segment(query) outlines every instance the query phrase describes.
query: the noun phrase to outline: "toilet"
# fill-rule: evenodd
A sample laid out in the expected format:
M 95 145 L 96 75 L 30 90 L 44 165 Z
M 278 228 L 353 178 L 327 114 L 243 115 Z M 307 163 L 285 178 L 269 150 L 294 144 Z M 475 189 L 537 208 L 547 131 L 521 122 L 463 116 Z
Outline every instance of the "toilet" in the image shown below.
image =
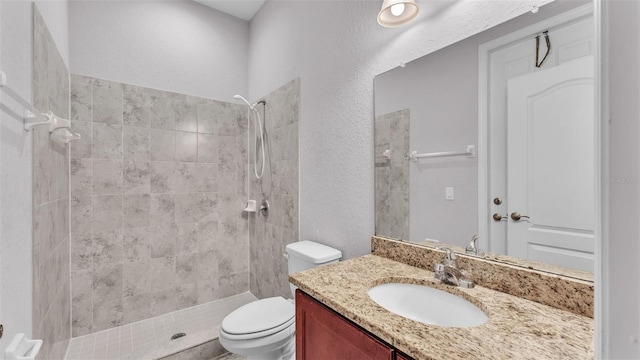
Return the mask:
M 293 300 L 280 297 L 272 297 L 252 302 L 237 309 L 224 318 L 221 325 L 219 341 L 229 352 L 245 356 L 249 359 L 273 360 L 277 359 L 287 360 L 295 358 L 295 308 Z M 286 246 L 286 257 L 288 261 L 288 274 L 320 266 L 338 262 L 342 255 L 341 251 L 312 241 L 300 241 Z M 295 286 L 290 283 L 292 295 L 295 295 Z

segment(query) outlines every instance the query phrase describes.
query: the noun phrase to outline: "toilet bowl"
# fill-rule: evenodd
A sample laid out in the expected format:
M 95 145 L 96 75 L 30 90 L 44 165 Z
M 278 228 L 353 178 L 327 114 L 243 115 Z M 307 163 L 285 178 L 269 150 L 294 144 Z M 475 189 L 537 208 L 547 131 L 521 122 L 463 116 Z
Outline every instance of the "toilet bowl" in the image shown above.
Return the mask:
M 294 354 L 293 350 L 295 342 L 295 309 L 293 303 L 281 297 L 272 297 L 247 304 L 239 308 L 227 316 L 222 323 L 220 333 L 220 343 L 230 352 L 243 355 L 249 358 L 270 359 L 289 359 Z
M 222 321 L 219 340 L 222 346 L 232 353 L 245 356 L 250 360 L 254 359 L 269 360 L 287 360 L 295 358 L 295 308 L 293 300 L 277 297 L 272 297 L 255 301 L 238 308 L 230 314 Z M 302 241 L 287 245 L 286 252 L 289 274 L 315 267 L 338 262 L 342 255 L 340 251 L 321 244 L 309 241 Z M 292 294 L 295 294 L 295 286 L 291 285 Z

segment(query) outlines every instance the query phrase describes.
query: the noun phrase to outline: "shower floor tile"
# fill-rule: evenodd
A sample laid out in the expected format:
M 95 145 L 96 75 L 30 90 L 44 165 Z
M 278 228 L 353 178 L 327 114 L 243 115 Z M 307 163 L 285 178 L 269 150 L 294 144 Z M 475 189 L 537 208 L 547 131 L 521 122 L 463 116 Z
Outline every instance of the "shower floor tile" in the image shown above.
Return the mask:
M 218 338 L 220 325 L 224 317 L 237 308 L 258 299 L 248 292 L 230 297 L 173 312 L 156 317 L 71 339 L 65 360 L 94 360 L 109 359 L 128 360 L 155 359 L 172 354 L 196 345 Z M 185 333 L 188 335 L 172 341 L 171 336 L 178 333 Z
M 227 353 L 220 356 L 215 358 L 210 360 L 245 360 L 248 358 L 246 357 L 241 355 L 235 354 Z

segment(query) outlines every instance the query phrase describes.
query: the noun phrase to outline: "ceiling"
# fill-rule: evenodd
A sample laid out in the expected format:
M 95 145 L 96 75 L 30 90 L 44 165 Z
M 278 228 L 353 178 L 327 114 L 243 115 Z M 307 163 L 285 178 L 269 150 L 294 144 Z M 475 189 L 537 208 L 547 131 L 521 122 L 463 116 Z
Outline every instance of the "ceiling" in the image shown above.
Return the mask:
M 247 21 L 251 20 L 264 3 L 267 0 L 193 0 L 199 3 L 217 10 Z

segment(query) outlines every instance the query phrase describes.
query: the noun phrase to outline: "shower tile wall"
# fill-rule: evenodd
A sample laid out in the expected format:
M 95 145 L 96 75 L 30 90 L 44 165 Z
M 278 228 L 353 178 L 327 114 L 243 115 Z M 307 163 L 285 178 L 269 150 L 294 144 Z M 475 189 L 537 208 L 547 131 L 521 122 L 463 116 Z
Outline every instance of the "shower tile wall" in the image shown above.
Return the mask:
M 263 98 L 267 103 L 265 110 L 266 144 L 265 176 L 260 180 L 253 180 L 251 194 L 259 203 L 264 198 L 270 202 L 270 213 L 266 218 L 258 214 L 251 215 L 250 238 L 251 272 L 251 292 L 258 298 L 277 296 L 292 297 L 288 281 L 288 273 L 287 262 L 283 255 L 287 244 L 298 241 L 299 195 L 299 141 L 300 95 L 300 79 L 296 78 Z M 262 106 L 258 107 L 262 117 Z
M 69 154 L 64 142 L 56 142 L 50 138 L 48 127 L 36 127 L 33 131 L 33 296 L 33 337 L 43 339 L 43 345 L 40 352 L 39 359 L 63 359 L 71 333 L 71 314 L 69 252 Z M 35 4 L 33 9 L 33 105 L 42 112 L 53 111 L 58 117 L 69 118 L 69 73 Z
M 376 225 L 375 233 L 394 238 L 403 239 L 409 239 L 409 219 L 410 215 L 409 202 L 409 161 L 407 155 L 409 153 L 410 115 L 409 109 L 405 109 L 386 114 L 377 116 L 375 120 L 375 207 Z M 390 150 L 390 158 L 386 158 L 383 154 L 386 150 Z
M 71 146 L 71 252 L 73 337 L 110 328 L 247 291 L 249 286 L 248 223 L 241 212 L 245 205 L 242 182 L 246 149 L 246 107 L 231 103 L 205 99 L 71 74 L 71 112 L 73 129 L 83 136 Z

